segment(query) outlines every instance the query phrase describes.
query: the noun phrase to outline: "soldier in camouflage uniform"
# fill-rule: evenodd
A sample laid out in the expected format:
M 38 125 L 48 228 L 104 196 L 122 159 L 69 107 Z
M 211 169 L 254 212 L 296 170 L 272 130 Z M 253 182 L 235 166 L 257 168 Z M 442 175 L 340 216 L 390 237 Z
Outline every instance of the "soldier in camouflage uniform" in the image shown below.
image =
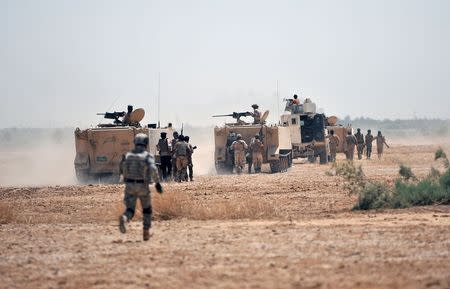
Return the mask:
M 358 127 L 357 132 L 355 135 L 357 142 L 357 149 L 358 159 L 361 160 L 362 158 L 363 153 L 364 149 L 364 137 L 362 133 L 361 132 L 360 127 L 359 129 Z
M 374 140 L 374 138 L 372 134 L 371 135 L 371 130 L 369 129 L 365 137 L 366 156 L 367 159 L 369 159 L 371 158 L 372 147 L 372 143 Z
M 174 149 L 175 154 L 176 158 L 177 174 L 176 181 L 180 182 L 186 180 L 187 178 L 187 170 L 189 162 L 188 159 L 188 155 L 192 153 L 190 145 L 185 141 L 185 137 L 182 135 L 180 135 Z
M 242 140 L 242 137 L 239 133 L 237 136 L 237 140 L 232 143 L 231 148 L 233 149 L 234 153 L 234 159 L 236 171 L 239 174 L 241 174 L 243 167 L 244 169 L 246 159 L 245 156 L 245 152 L 248 148 L 248 146 L 244 140 Z
M 252 161 L 255 173 L 260 173 L 261 171 L 262 164 L 263 160 L 263 155 L 264 145 L 262 141 L 260 140 L 260 136 L 256 134 L 253 140 L 250 145 L 250 148 L 252 152 Z
M 384 136 L 382 135 L 381 131 L 378 131 L 378 133 L 376 137 L 375 137 L 377 145 L 377 148 L 378 158 L 381 159 L 384 149 L 384 145 L 386 145 L 389 149 L 389 145 L 386 142 L 386 140 Z
M 334 134 L 334 130 L 331 130 L 330 133 L 329 137 L 328 135 L 329 140 L 330 154 L 331 161 L 334 162 L 336 161 L 337 147 L 339 146 L 340 140 L 338 136 Z
M 148 241 L 150 236 L 149 231 L 151 224 L 152 210 L 149 186 L 154 181 L 156 190 L 161 194 L 163 191 L 159 178 L 158 171 L 155 164 L 153 156 L 146 150 L 148 145 L 149 140 L 147 135 L 141 133 L 136 135 L 134 140 L 135 148 L 124 156 L 120 165 L 120 171 L 123 176 L 125 184 L 125 190 L 124 201 L 126 209 L 122 216 L 120 216 L 119 223 L 120 232 L 126 233 L 126 226 L 124 225 L 134 217 L 137 199 L 139 198 L 141 202 L 143 217 L 143 237 L 144 241 Z
M 179 135 L 177 131 L 174 131 L 173 134 L 173 138 L 171 142 L 172 161 L 172 176 L 173 180 L 176 180 L 177 176 L 176 156 L 175 153 L 175 146 L 178 141 L 178 139 Z
M 189 136 L 185 136 L 185 140 L 187 144 L 188 143 L 190 150 L 188 150 L 188 156 L 187 154 L 188 160 L 188 173 L 189 179 L 192 183 L 193 179 L 193 166 L 192 155 L 194 151 L 197 147 L 195 146 L 193 147 L 189 142 L 190 138 Z M 185 180 L 187 181 L 188 179 L 186 178 Z
M 356 137 L 353 135 L 351 131 L 348 131 L 348 133 L 346 137 L 346 156 L 347 160 L 351 160 L 352 161 L 354 157 L 354 153 L 355 147 L 357 143 Z
M 251 116 L 255 119 L 254 120 L 253 124 L 260 124 L 261 122 L 261 112 L 257 109 L 260 107 L 256 104 L 253 104 L 252 107 L 254 109 L 252 113 L 251 112 Z
M 167 134 L 166 132 L 162 132 L 160 133 L 161 137 L 158 142 L 157 146 L 157 150 L 159 151 L 161 166 L 162 176 L 164 180 L 166 180 L 171 176 L 172 166 L 172 160 L 170 148 L 168 139 L 167 138 Z

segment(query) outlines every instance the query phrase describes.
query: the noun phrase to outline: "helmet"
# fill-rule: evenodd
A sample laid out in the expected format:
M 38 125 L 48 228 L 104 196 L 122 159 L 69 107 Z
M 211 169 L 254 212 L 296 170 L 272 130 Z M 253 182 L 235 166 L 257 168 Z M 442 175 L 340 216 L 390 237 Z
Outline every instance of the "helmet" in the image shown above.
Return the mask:
M 179 136 L 178 132 L 176 131 L 173 132 L 173 137 L 176 138 Z
M 255 109 L 259 108 L 258 104 L 253 104 L 251 107 Z
M 179 135 L 178 138 L 179 141 L 185 141 L 185 139 L 184 135 Z
M 137 147 L 139 145 L 143 146 L 147 146 L 149 142 L 149 139 L 147 135 L 142 133 L 140 133 L 136 135 L 134 139 L 134 143 Z
M 166 137 L 167 135 L 167 133 L 166 132 L 162 132 L 160 133 L 161 137 Z
M 298 97 L 295 93 L 293 97 L 294 99 L 298 99 Z
M 362 130 L 359 128 L 357 128 L 357 132 L 360 132 Z
M 242 139 L 242 135 L 241 134 L 237 134 L 237 136 L 236 136 L 238 140 L 241 139 Z

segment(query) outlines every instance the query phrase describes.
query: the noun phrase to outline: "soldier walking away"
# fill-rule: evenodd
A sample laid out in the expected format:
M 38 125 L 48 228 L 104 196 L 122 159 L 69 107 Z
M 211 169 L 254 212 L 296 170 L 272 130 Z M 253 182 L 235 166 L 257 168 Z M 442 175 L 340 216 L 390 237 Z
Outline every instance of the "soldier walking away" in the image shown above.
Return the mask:
M 173 134 L 173 138 L 171 141 L 172 162 L 172 179 L 175 180 L 176 180 L 177 174 L 176 157 L 175 152 L 175 146 L 178 141 L 179 135 L 177 131 L 174 131 Z
M 131 118 L 131 114 L 133 111 L 133 107 L 132 105 L 128 105 L 127 108 L 127 112 L 123 118 L 122 119 L 122 124 L 125 125 L 131 125 L 131 121 L 130 116 Z
M 147 150 L 149 140 L 147 135 L 141 133 L 136 135 L 134 141 L 135 147 L 132 151 L 127 153 L 122 160 L 120 167 L 120 171 L 123 176 L 125 184 L 125 190 L 124 201 L 126 208 L 125 212 L 119 217 L 119 229 L 121 233 L 126 233 L 126 228 L 125 224 L 134 217 L 137 199 L 139 198 L 141 203 L 143 216 L 143 240 L 146 241 L 150 238 L 149 230 L 151 226 L 152 209 L 149 185 L 154 181 L 157 192 L 162 193 L 163 189 L 160 183 L 158 172 L 154 160 L 154 158 Z
M 237 140 L 232 143 L 231 148 L 233 149 L 234 153 L 234 159 L 236 171 L 240 175 L 245 165 L 245 152 L 248 148 L 248 146 L 244 140 L 242 140 L 242 136 L 239 134 L 237 134 Z
M 369 159 L 371 158 L 372 148 L 372 143 L 374 140 L 374 136 L 371 134 L 371 130 L 369 129 L 365 137 L 366 156 L 367 159 Z
M 385 137 L 382 135 L 381 131 L 378 131 L 378 133 L 376 137 L 375 137 L 377 145 L 377 149 L 378 159 L 381 159 L 384 149 L 384 145 L 385 145 L 389 148 L 390 148 L 386 141 Z
M 192 155 L 194 151 L 197 147 L 195 145 L 194 147 L 189 143 L 190 137 L 188 136 L 183 137 L 185 138 L 186 143 L 188 143 L 190 149 L 188 152 L 188 156 L 187 154 L 188 160 L 188 171 L 189 179 L 192 183 L 193 179 L 193 166 Z M 187 182 L 187 177 L 186 180 Z
M 355 135 L 357 142 L 357 149 L 358 159 L 361 160 L 362 158 L 363 153 L 364 149 L 364 137 L 362 133 L 360 127 L 359 129 L 358 127 L 357 132 Z
M 176 158 L 177 173 L 176 180 L 178 182 L 185 181 L 187 178 L 188 156 L 190 154 L 192 154 L 190 145 L 185 141 L 185 137 L 182 135 L 180 135 L 174 149 Z
M 338 136 L 334 134 L 334 130 L 331 130 L 330 133 L 329 137 L 328 135 L 329 140 L 330 152 L 330 159 L 333 163 L 334 162 L 336 161 L 337 147 L 339 146 L 340 140 Z
M 253 104 L 251 107 L 253 108 L 253 112 L 249 114 L 251 114 L 251 115 L 254 119 L 253 125 L 254 124 L 260 124 L 261 122 L 261 112 L 257 109 L 260 107 L 256 104 Z
M 351 131 L 348 131 L 348 133 L 346 137 L 346 159 L 351 161 L 353 160 L 355 147 L 357 143 L 356 137 L 353 135 Z
M 167 138 L 167 133 L 165 132 L 161 132 L 160 134 L 161 138 L 160 138 L 156 147 L 159 152 L 161 164 L 161 168 L 163 180 L 167 181 L 167 179 L 171 176 L 172 166 L 172 157 L 168 139 Z
M 262 164 L 263 160 L 263 155 L 264 145 L 262 141 L 261 142 L 260 137 L 257 133 L 251 143 L 250 148 L 252 152 L 252 161 L 255 173 L 260 173 L 261 171 Z

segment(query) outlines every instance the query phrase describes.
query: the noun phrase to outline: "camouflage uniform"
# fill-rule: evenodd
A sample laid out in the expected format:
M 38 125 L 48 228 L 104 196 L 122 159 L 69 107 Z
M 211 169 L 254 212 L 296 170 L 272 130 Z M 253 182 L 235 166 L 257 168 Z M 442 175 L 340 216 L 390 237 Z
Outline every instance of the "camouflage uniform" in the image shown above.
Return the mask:
M 254 109 L 253 113 L 252 114 L 253 119 L 254 117 L 254 122 L 252 123 L 256 124 L 260 124 L 261 122 L 261 113 L 258 109 Z
M 372 147 L 372 143 L 374 139 L 373 135 L 369 132 L 368 132 L 365 137 L 366 154 L 366 158 L 369 159 L 371 158 Z
M 155 164 L 153 156 L 145 150 L 145 147 L 136 147 L 134 150 L 126 154 L 122 160 L 120 168 L 124 178 L 125 188 L 124 202 L 126 209 L 123 214 L 126 218 L 127 221 L 131 220 L 135 213 L 137 199 L 140 199 L 143 216 L 144 239 L 145 241 L 145 230 L 148 230 L 151 226 L 151 222 L 152 210 L 149 184 L 153 182 L 159 184 L 159 178 L 158 171 Z M 123 228 L 123 233 L 126 231 Z
M 346 156 L 347 160 L 353 160 L 355 147 L 357 143 L 356 137 L 354 135 L 350 134 L 346 136 Z
M 340 140 L 338 136 L 336 135 L 329 135 L 328 138 L 329 138 L 330 154 L 331 161 L 334 162 L 336 161 L 337 147 L 339 146 Z
M 362 158 L 364 147 L 364 137 L 363 135 L 359 130 L 355 135 L 357 141 L 356 146 L 357 144 L 357 149 L 358 159 L 361 160 Z
M 172 158 L 172 175 L 174 180 L 175 180 L 177 176 L 177 172 L 176 159 L 175 147 L 178 141 L 179 140 L 174 137 L 171 142 Z
M 234 151 L 234 159 L 236 170 L 237 173 L 240 174 L 245 165 L 246 158 L 245 157 L 245 151 L 246 151 L 248 147 L 245 141 L 241 139 L 237 139 L 239 140 L 234 141 L 231 146 Z
M 385 144 L 388 148 L 389 147 L 386 142 L 386 140 L 384 136 L 382 136 L 380 132 L 379 132 L 377 136 L 375 137 L 377 146 L 377 150 L 378 158 L 381 159 L 384 150 L 384 146 Z
M 174 149 L 176 158 L 177 174 L 176 181 L 180 182 L 187 179 L 187 168 L 189 163 L 188 160 L 188 155 L 192 152 L 191 149 L 190 145 L 183 140 L 185 139 L 182 139 L 177 142 Z
M 157 149 L 159 152 L 161 164 L 161 169 L 163 176 L 162 176 L 165 181 L 171 174 L 172 168 L 172 160 L 171 153 L 168 140 L 167 138 L 160 138 L 157 145 Z
M 188 172 L 189 180 L 192 181 L 193 181 L 193 168 L 192 155 L 194 151 L 194 150 L 191 144 L 188 143 L 189 147 L 188 154 L 187 153 L 188 165 Z M 188 180 L 186 176 L 186 181 Z
M 256 138 L 255 137 L 250 145 L 250 149 L 252 150 L 252 162 L 254 169 L 255 173 L 257 173 L 261 172 L 261 168 L 263 160 L 263 155 L 264 145 L 261 141 L 260 139 Z

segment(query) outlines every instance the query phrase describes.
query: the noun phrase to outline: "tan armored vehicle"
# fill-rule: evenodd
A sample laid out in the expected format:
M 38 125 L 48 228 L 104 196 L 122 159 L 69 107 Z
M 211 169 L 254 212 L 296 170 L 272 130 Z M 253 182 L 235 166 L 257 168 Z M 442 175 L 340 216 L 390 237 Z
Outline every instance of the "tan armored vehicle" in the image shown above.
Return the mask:
M 327 118 L 327 125 L 326 127 L 329 133 L 332 129 L 334 132 L 334 134 L 338 136 L 340 140 L 339 144 L 337 148 L 337 153 L 344 153 L 346 150 L 346 142 L 345 142 L 348 131 L 351 131 L 353 135 L 353 130 L 351 126 L 350 125 L 344 126 L 337 124 L 338 120 L 336 116 L 332 116 Z
M 169 138 L 172 136 L 172 128 L 170 124 L 168 128 L 157 128 L 156 125 L 148 125 L 148 127 L 141 127 L 139 123 L 143 118 L 145 114 L 144 109 L 136 109 L 129 114 L 128 118 L 126 118 L 126 112 L 121 112 L 107 113 L 103 114 L 105 118 L 114 120 L 113 124 L 99 124 L 96 128 L 92 128 L 81 130 L 78 127 L 75 131 L 75 140 L 76 154 L 74 162 L 76 175 L 77 179 L 81 182 L 88 182 L 92 181 L 103 182 L 119 182 L 119 165 L 123 156 L 134 148 L 134 138 L 136 134 L 141 133 L 149 135 L 149 144 L 148 148 L 151 153 L 155 155 L 156 162 L 159 164 L 159 156 L 156 150 L 156 145 L 162 131 L 167 132 Z
M 261 119 L 263 124 L 250 124 L 246 123 L 239 118 L 251 115 L 247 112 L 239 113 L 235 113 L 227 115 L 219 115 L 222 116 L 229 116 L 236 119 L 236 123 L 227 123 L 223 126 L 219 127 L 215 127 L 214 131 L 215 141 L 215 164 L 217 173 L 232 173 L 234 165 L 234 154 L 231 149 L 231 145 L 237 138 L 237 134 L 241 135 L 243 140 L 248 144 L 250 143 L 252 138 L 258 134 L 263 141 L 264 145 L 263 163 L 269 163 L 272 173 L 286 171 L 292 164 L 292 152 L 291 133 L 289 127 L 276 125 L 268 125 L 264 124 L 265 120 L 269 114 L 266 112 Z

